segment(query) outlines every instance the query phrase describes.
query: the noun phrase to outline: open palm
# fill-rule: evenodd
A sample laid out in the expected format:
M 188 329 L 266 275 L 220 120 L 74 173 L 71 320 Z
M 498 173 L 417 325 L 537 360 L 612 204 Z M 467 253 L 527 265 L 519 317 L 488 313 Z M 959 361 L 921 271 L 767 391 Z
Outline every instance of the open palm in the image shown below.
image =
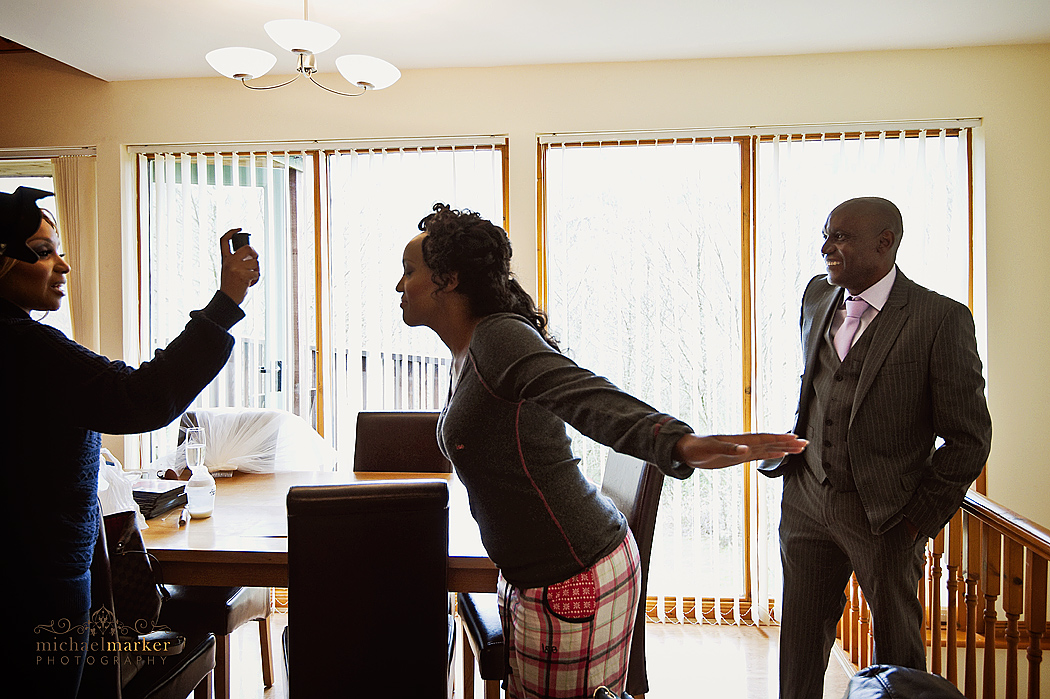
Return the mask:
M 791 434 L 747 433 L 738 435 L 701 436 L 693 434 L 682 437 L 675 446 L 675 455 L 678 460 L 696 469 L 718 469 L 746 462 L 780 458 L 790 453 L 800 453 L 809 442 Z

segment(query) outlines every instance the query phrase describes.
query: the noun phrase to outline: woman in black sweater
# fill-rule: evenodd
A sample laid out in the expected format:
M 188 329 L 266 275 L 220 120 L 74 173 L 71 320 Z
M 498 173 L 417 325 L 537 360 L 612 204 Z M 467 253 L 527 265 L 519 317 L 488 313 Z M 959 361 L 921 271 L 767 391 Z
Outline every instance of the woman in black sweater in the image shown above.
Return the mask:
M 3 655 L 3 676 L 29 678 L 35 696 L 76 697 L 85 660 L 90 599 L 90 563 L 99 525 L 97 491 L 101 432 L 113 434 L 137 433 L 162 428 L 183 412 L 226 363 L 234 342 L 227 330 L 244 316 L 239 305 L 259 278 L 258 256 L 249 246 L 231 251 L 232 229 L 220 238 L 222 265 L 220 288 L 204 309 L 193 312 L 184 332 L 137 370 L 89 351 L 54 329 L 33 320 L 29 312 L 58 310 L 70 266 L 63 260 L 54 219 L 35 204 L 50 193 L 20 186 L 13 194 L 0 193 L 0 369 L 3 373 L 3 410 L 0 416 L 1 479 L 0 530 L 4 532 L 9 565 L 0 585 L 0 596 L 13 616 L 6 628 L 12 652 Z

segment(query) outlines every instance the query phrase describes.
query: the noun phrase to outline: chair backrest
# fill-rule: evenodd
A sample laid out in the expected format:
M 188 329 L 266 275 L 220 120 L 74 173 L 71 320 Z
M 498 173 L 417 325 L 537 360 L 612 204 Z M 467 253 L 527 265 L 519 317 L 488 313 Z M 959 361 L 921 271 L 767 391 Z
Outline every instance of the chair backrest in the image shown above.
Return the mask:
M 600 491 L 612 500 L 617 507 L 625 516 L 638 544 L 643 560 L 643 564 L 647 566 L 653 538 L 661 491 L 664 479 L 663 473 L 654 465 L 632 457 L 610 450 Z
M 632 695 L 648 693 L 648 686 L 645 661 L 645 613 L 648 573 L 657 516 L 664 475 L 656 466 L 633 457 L 610 451 L 601 487 L 602 493 L 611 499 L 627 520 L 638 546 L 642 571 L 641 594 L 628 666 L 627 692 Z
M 443 696 L 447 693 L 449 632 L 447 580 L 448 524 L 448 484 L 442 480 L 365 481 L 349 485 L 292 487 L 287 497 L 289 569 L 288 684 L 291 699 L 332 696 Z
M 354 471 L 378 471 L 444 473 L 452 473 L 452 466 L 439 449 L 437 439 L 438 412 L 359 412 L 357 422 L 354 462 Z

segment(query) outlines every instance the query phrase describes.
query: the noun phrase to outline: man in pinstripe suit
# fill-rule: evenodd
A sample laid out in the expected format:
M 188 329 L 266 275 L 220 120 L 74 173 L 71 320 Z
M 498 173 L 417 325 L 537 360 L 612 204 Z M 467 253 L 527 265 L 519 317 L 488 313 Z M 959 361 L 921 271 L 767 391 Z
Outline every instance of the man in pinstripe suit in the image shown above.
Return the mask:
M 980 474 L 990 449 L 991 427 L 972 317 L 967 307 L 915 284 L 896 268 L 895 257 L 904 229 L 897 206 L 882 198 L 866 197 L 843 202 L 827 217 L 821 251 L 829 273 L 811 279 L 803 295 L 801 321 L 805 367 L 794 433 L 809 440 L 807 451 L 759 465 L 767 477 L 785 476 L 780 533 L 784 586 L 780 655 L 780 696 L 784 699 L 819 699 L 837 622 L 845 603 L 844 589 L 851 573 L 855 572 L 872 614 L 876 662 L 925 670 L 925 650 L 921 638 L 922 611 L 916 595 L 926 539 L 935 535 L 957 510 L 969 485 Z

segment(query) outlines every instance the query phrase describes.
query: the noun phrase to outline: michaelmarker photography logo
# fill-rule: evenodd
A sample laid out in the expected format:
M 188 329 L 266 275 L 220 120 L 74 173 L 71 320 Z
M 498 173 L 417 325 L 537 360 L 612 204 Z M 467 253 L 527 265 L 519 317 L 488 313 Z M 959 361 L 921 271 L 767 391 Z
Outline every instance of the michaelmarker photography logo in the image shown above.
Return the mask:
M 163 664 L 168 658 L 181 652 L 184 645 L 184 638 L 172 632 L 168 627 L 141 620 L 132 627 L 120 623 L 111 610 L 101 607 L 94 612 L 85 624 L 75 625 L 65 618 L 34 627 L 35 661 L 38 667 L 78 665 L 130 665 Z

